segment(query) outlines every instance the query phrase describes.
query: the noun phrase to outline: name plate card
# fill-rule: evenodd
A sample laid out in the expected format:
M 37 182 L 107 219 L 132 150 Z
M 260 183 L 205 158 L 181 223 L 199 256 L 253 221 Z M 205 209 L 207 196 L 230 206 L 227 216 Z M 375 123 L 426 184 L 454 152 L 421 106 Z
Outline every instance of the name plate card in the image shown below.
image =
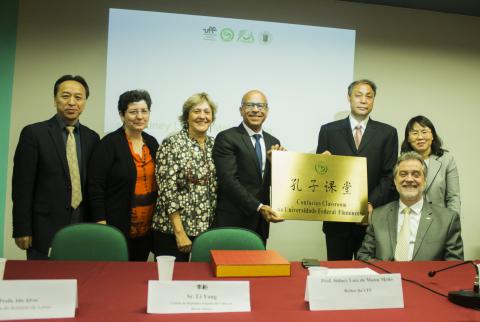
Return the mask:
M 210 313 L 233 312 L 251 312 L 249 281 L 164 281 L 150 280 L 148 284 L 148 294 L 147 313 Z
M 380 275 L 361 275 L 339 276 L 316 276 L 312 275 L 307 277 L 310 310 L 314 311 L 321 310 L 343 310 L 368 309 L 404 308 L 402 284 L 400 274 L 384 274 Z
M 312 220 L 361 223 L 367 219 L 368 190 L 367 177 L 367 165 L 366 158 L 362 157 L 336 156 L 280 151 L 272 151 L 272 174 L 271 207 L 286 220 Z
M 77 280 L 8 280 L 0 281 L 0 320 L 40 319 L 59 318 L 71 318 L 75 317 L 75 311 L 77 304 Z

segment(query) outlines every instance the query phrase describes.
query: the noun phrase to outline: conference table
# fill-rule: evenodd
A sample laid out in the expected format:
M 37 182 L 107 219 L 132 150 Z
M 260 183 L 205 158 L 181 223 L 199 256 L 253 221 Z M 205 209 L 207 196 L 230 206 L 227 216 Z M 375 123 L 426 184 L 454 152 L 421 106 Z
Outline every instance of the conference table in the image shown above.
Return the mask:
M 78 306 L 75 319 L 52 319 L 52 321 L 185 321 L 193 322 L 198 321 L 273 321 L 277 322 L 322 321 L 448 321 L 480 321 L 480 311 L 458 306 L 450 302 L 444 297 L 433 293 L 417 285 L 402 281 L 405 309 L 383 309 L 336 311 L 309 311 L 308 304 L 304 299 L 307 272 L 298 262 L 292 262 L 291 277 L 216 278 L 209 263 L 175 263 L 173 280 L 250 280 L 251 312 L 235 313 L 154 314 L 146 314 L 148 280 L 156 280 L 158 276 L 156 262 L 93 262 L 71 261 L 30 261 L 8 260 L 6 266 L 4 279 L 78 279 Z M 427 276 L 428 271 L 444 268 L 456 262 L 375 262 L 376 265 L 394 273 L 401 273 L 402 277 L 418 282 L 443 294 L 453 290 L 471 289 L 474 277 L 474 267 L 468 264 L 448 271 L 438 273 L 433 279 Z M 382 274 L 382 270 L 359 261 L 339 261 L 337 262 L 321 262 L 322 266 L 333 268 L 356 268 L 369 267 Z

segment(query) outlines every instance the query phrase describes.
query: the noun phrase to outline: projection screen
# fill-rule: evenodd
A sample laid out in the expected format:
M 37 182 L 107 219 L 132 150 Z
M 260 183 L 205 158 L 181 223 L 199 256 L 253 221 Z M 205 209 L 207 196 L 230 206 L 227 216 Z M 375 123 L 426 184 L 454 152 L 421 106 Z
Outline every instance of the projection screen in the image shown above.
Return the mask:
M 107 73 L 105 112 L 105 133 L 110 132 L 121 126 L 117 108 L 118 97 L 122 92 L 132 89 L 145 89 L 150 92 L 153 102 L 148 132 L 156 137 L 159 142 L 181 128 L 178 119 L 184 101 L 191 95 L 198 92 L 207 92 L 218 105 L 217 119 L 209 134 L 215 136 L 219 131 L 240 124 L 239 108 L 242 95 L 250 89 L 259 89 L 266 94 L 270 108 L 264 129 L 279 138 L 284 146 L 291 151 L 310 152 L 315 150 L 320 125 L 339 117 L 347 112 L 346 88 L 352 80 L 354 60 L 355 31 L 342 29 L 248 20 L 119 9 L 110 9 L 109 18 Z

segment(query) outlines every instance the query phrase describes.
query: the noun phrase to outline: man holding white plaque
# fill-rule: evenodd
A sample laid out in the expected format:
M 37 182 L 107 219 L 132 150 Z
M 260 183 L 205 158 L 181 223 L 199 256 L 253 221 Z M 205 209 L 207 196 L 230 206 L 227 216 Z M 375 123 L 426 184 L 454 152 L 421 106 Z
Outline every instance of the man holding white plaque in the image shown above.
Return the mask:
M 438 260 L 464 260 L 463 243 L 461 235 L 460 220 L 457 213 L 449 209 L 429 204 L 424 198 L 423 193 L 426 183 L 426 169 L 421 155 L 412 151 L 402 154 L 399 158 L 394 169 L 394 180 L 396 188 L 400 196 L 400 200 L 375 209 L 372 216 L 372 222 L 368 228 L 362 245 L 358 253 L 358 259 L 365 260 L 427 261 Z
M 376 86 L 372 81 L 364 79 L 352 82 L 348 88 L 348 100 L 350 104 L 351 112 L 349 117 L 323 125 L 320 130 L 318 141 L 317 152 L 343 156 L 367 157 L 368 195 L 368 209 L 369 215 L 374 208 L 385 204 L 391 200 L 391 172 L 397 158 L 398 148 L 398 139 L 396 129 L 387 124 L 372 120 L 369 116 L 372 110 L 376 94 Z M 358 250 L 362 242 L 365 232 L 365 226 L 354 223 L 338 222 L 324 222 L 323 229 L 326 236 L 327 254 L 328 260 L 351 260 Z

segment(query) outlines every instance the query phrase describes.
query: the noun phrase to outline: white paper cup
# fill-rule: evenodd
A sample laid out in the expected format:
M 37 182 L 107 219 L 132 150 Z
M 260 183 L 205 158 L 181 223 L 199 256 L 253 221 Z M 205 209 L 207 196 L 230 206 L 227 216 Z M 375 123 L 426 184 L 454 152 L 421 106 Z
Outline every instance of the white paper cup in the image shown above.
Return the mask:
M 315 266 L 313 267 L 309 267 L 308 269 L 309 275 L 314 276 L 324 276 L 328 274 L 328 268 L 326 267 L 319 266 Z
M 168 280 L 166 281 L 172 280 L 173 273 L 175 260 L 177 258 L 174 256 L 163 255 L 161 256 L 156 256 L 158 272 L 159 280 Z
M 5 258 L 0 258 L 0 280 L 3 280 L 4 276 L 4 273 L 7 259 Z

